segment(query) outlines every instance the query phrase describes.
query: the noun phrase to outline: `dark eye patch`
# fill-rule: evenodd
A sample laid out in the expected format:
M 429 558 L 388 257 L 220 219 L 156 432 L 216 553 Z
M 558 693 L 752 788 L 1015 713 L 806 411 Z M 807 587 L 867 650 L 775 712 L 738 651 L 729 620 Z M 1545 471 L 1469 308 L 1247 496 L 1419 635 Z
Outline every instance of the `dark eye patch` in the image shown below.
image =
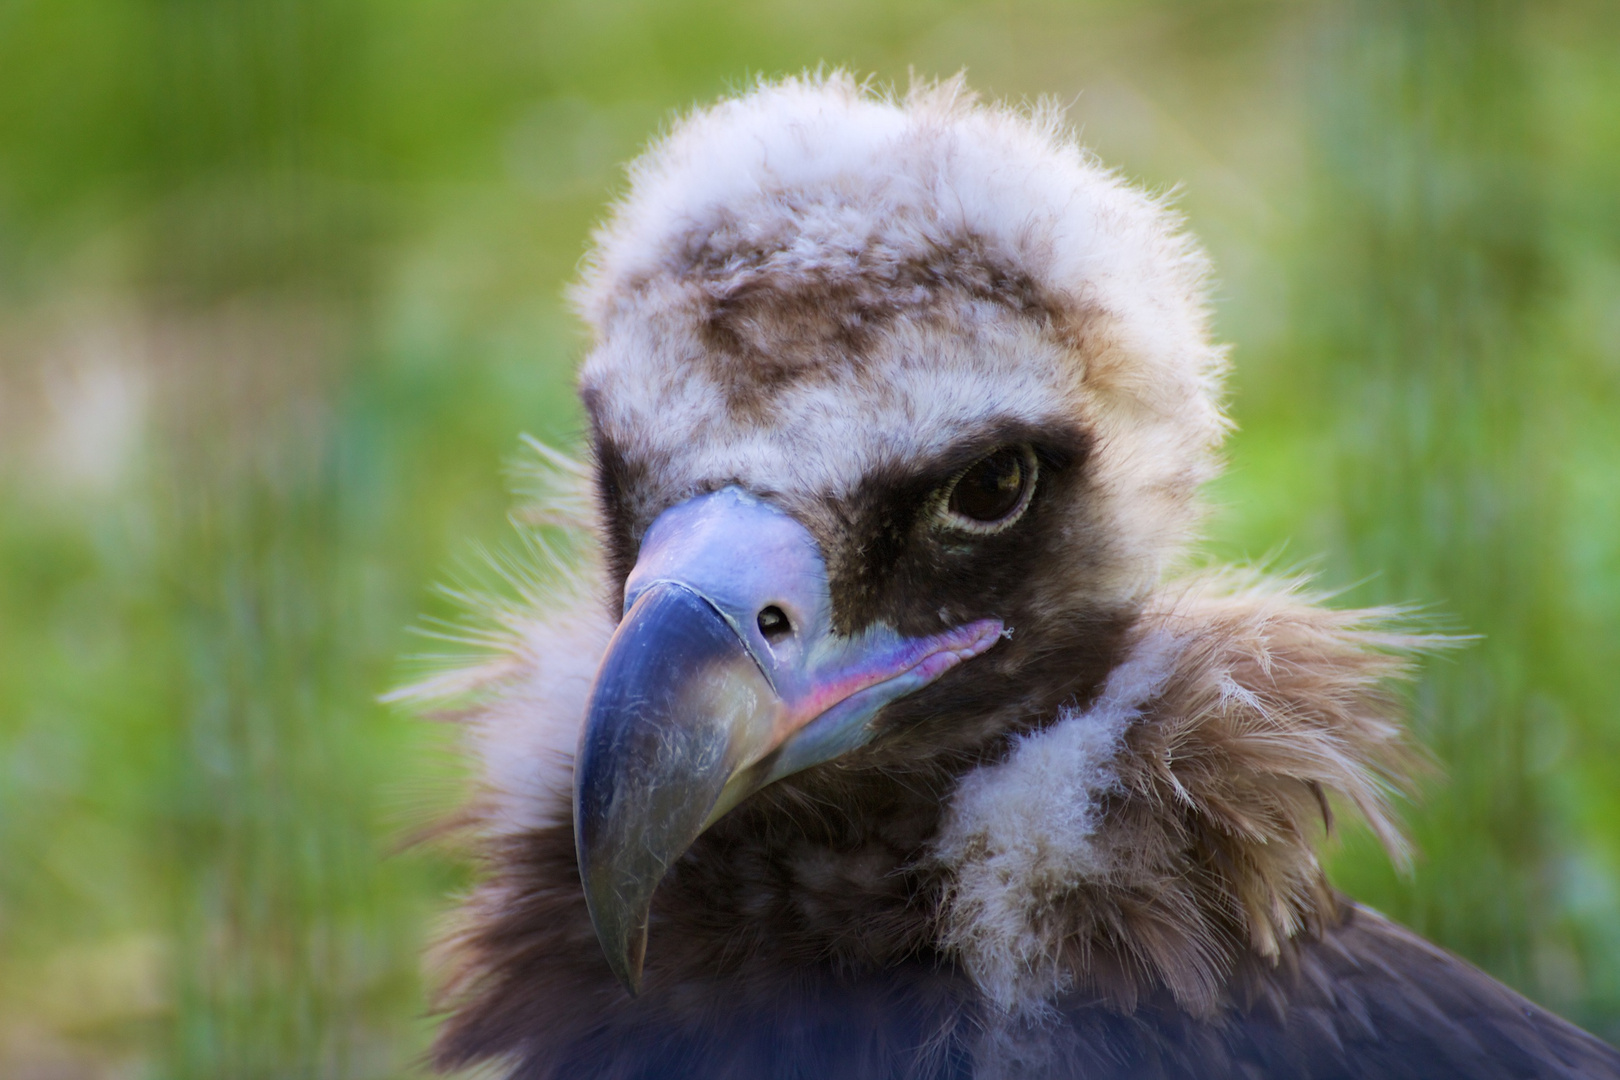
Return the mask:
M 850 496 L 829 504 L 814 528 L 829 562 L 835 624 L 847 634 L 879 619 L 908 633 L 936 633 L 943 621 L 953 624 L 985 614 L 1004 615 L 1012 611 L 1050 541 L 1052 516 L 1044 507 L 1066 505 L 1084 479 L 1090 438 L 1084 430 L 1055 424 L 1041 427 L 1010 424 L 969 439 L 930 459 L 896 463 L 869 473 Z

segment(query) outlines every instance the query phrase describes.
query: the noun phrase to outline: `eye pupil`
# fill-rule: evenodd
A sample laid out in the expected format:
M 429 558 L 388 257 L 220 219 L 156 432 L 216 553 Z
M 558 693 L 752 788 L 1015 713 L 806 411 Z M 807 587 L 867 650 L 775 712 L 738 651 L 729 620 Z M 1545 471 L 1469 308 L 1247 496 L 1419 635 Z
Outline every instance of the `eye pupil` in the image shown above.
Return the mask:
M 1028 477 L 1023 455 L 1015 448 L 1005 447 L 986 456 L 962 475 L 952 491 L 948 508 L 954 513 L 977 522 L 996 522 L 1020 507 Z

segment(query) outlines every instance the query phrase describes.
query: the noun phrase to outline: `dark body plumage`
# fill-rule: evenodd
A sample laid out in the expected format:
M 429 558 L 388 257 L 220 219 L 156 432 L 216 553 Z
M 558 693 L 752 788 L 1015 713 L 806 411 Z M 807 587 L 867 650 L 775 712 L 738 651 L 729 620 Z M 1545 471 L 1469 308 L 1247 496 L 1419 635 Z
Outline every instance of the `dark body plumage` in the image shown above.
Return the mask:
M 685 120 L 634 169 L 631 192 L 600 236 L 577 297 L 597 342 L 581 373 L 595 467 L 555 463 L 564 486 L 543 517 L 576 528 L 585 554 L 550 590 L 501 615 L 507 648 L 485 666 L 429 683 L 419 697 L 474 695 L 464 715 L 487 782 L 465 819 L 486 873 L 446 942 L 445 1021 L 433 1057 L 444 1070 L 491 1062 L 515 1078 L 1273 1078 L 1620 1077 L 1617 1052 L 1330 888 L 1316 854 L 1336 810 L 1360 816 L 1399 859 L 1405 853 L 1387 803 L 1412 761 L 1389 684 L 1426 640 L 1383 629 L 1388 613 L 1335 611 L 1257 574 L 1169 572 L 1197 518 L 1197 489 L 1216 469 L 1222 353 L 1208 341 L 1201 259 L 1164 209 L 1081 156 L 1055 121 L 979 106 L 954 83 L 888 103 L 835 76 L 768 86 Z M 627 640 L 692 644 L 696 628 L 714 637 L 700 677 L 780 704 L 747 761 L 688 755 L 681 740 L 715 718 L 662 686 L 631 682 L 630 707 L 597 708 Z M 786 772 L 768 771 L 836 709 L 943 659 Z M 691 829 L 661 862 L 668 792 L 708 774 L 752 786 L 707 788 Z M 680 594 L 687 620 L 666 638 L 643 599 Z M 1009 507 L 963 515 L 954 491 L 988 461 L 979 503 Z M 888 648 L 911 659 L 836 690 Z M 734 606 L 737 582 L 763 565 L 767 591 Z M 636 933 L 640 884 L 652 884 L 643 967 Z M 599 839 L 620 819 L 645 827 L 619 848 Z M 806 656 L 857 657 L 826 679 Z M 657 736 L 643 759 L 622 749 L 647 730 Z M 794 714 L 799 678 L 823 697 Z
M 1620 1076 L 1620 1053 L 1384 918 L 1326 890 L 1310 863 L 1316 895 L 1304 927 L 1268 958 L 1252 947 L 1235 895 L 1265 872 L 1230 834 L 1243 814 L 1272 815 L 1266 846 L 1305 845 L 1326 812 L 1307 782 L 1292 809 L 1269 801 L 1265 791 L 1290 766 L 1292 745 L 1278 754 L 1256 712 L 1211 706 L 1211 686 L 1238 680 L 1280 714 L 1286 701 L 1301 740 L 1322 729 L 1353 735 L 1358 682 L 1387 663 L 1317 609 L 1275 596 L 1183 595 L 1168 611 L 1140 611 L 1130 623 L 1090 627 L 1094 649 L 1066 695 L 1094 699 L 1101 674 L 1145 632 L 1169 624 L 1199 642 L 1129 732 L 1119 767 L 1145 816 L 1118 815 L 1123 842 L 1162 852 L 1138 878 L 1080 885 L 1046 901 L 1046 915 L 1061 920 L 1065 904 L 1109 913 L 1100 925 L 1074 921 L 1094 983 L 1053 997 L 1050 1009 L 1012 1019 L 990 1002 L 940 939 L 952 870 L 937 854 L 942 812 L 963 773 L 1000 756 L 1053 702 L 1021 701 L 1017 721 L 955 728 L 955 743 L 929 724 L 954 716 L 938 702 L 966 698 L 971 716 L 985 711 L 966 667 L 913 702 L 914 714 L 894 717 L 894 740 L 771 786 L 713 826 L 675 865 L 655 896 L 645 988 L 632 1000 L 605 967 L 582 898 L 571 829 L 565 824 L 512 835 L 489 849 L 494 883 L 459 939 L 459 1007 L 442 1032 L 435 1058 L 445 1068 L 491 1058 L 511 1061 L 517 1078 L 944 1078 L 1022 1075 L 1055 1078 L 1531 1078 Z M 1198 956 L 1212 967 L 1213 999 L 1196 1000 Z M 1168 926 L 1192 905 L 1212 918 L 1202 929 Z M 1165 951 L 1157 956 L 1122 939 L 1157 937 Z
M 479 930 L 475 946 L 502 958 L 498 977 L 443 1033 L 436 1056 L 443 1067 L 494 1057 L 512 1060 L 514 1079 L 598 1077 L 616 1080 L 968 1079 L 982 1050 L 986 1014 L 971 980 L 931 947 L 926 883 L 907 873 L 893 837 L 864 835 L 853 819 L 822 835 L 785 837 L 778 852 L 750 839 L 765 822 L 750 814 L 676 867 L 654 923 L 660 977 L 632 1002 L 606 971 L 579 896 L 572 837 L 562 828 L 516 843 L 506 872 L 523 874 L 525 900 Z M 1234 972 L 1219 1016 L 1192 1017 L 1161 990 L 1126 1013 L 1078 994 L 1060 1000 L 1051 1016 L 1000 1036 L 1007 1073 L 1079 1080 L 1216 1080 L 1287 1077 L 1303 1080 L 1545 1080 L 1620 1076 L 1620 1053 L 1374 912 L 1340 900 L 1334 924 L 1291 942 L 1277 966 L 1247 956 Z

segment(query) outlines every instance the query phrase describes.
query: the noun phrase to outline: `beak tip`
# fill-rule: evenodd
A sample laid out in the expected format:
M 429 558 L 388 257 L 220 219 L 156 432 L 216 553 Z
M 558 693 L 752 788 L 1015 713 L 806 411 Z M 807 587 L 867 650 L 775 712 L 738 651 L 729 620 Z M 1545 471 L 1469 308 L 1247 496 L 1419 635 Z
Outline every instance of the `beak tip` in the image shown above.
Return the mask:
M 639 931 L 631 936 L 622 952 L 616 955 L 610 954 L 610 965 L 616 977 L 631 998 L 639 996 L 641 986 L 647 937 L 647 931 L 644 925 Z
M 771 693 L 769 684 L 745 645 L 709 600 L 673 583 L 657 583 L 639 596 L 616 632 L 596 677 L 575 761 L 574 826 L 577 865 L 591 922 L 610 970 L 633 997 L 640 989 L 652 896 L 670 866 L 706 827 L 706 820 L 736 769 L 737 732 Z
M 615 892 L 586 888 L 586 897 L 591 923 L 604 958 L 616 979 L 633 999 L 640 993 L 648 936 L 650 894 L 639 902 L 624 903 Z

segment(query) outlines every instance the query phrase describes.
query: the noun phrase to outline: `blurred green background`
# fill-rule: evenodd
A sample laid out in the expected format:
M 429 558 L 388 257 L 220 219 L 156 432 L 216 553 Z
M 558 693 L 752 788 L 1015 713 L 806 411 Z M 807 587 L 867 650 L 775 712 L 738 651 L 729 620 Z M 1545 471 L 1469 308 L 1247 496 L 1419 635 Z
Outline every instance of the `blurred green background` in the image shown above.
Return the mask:
M 831 61 L 896 82 L 960 70 L 990 95 L 1059 97 L 1102 158 L 1179 201 L 1218 262 L 1218 333 L 1235 346 L 1235 437 L 1209 546 L 1215 555 L 1310 561 L 1345 603 L 1413 600 L 1481 641 L 1429 666 L 1415 693 L 1416 724 L 1445 766 L 1409 814 L 1424 857 L 1405 881 L 1356 833 L 1334 859 L 1338 882 L 1612 1040 L 1620 1037 L 1620 735 L 1612 685 L 1620 658 L 1620 6 L 1609 0 L 998 2 L 522 0 L 0 0 L 0 1077 L 380 1077 L 410 1074 L 430 1032 L 420 951 L 467 872 L 447 853 L 400 842 L 453 803 L 463 781 L 450 732 L 376 704 L 426 649 L 407 629 L 455 610 L 429 583 L 480 578 L 484 550 L 513 548 L 507 484 L 522 432 L 568 446 L 579 436 L 569 371 L 583 344 L 559 297 L 626 159 L 677 110 L 767 75 Z

